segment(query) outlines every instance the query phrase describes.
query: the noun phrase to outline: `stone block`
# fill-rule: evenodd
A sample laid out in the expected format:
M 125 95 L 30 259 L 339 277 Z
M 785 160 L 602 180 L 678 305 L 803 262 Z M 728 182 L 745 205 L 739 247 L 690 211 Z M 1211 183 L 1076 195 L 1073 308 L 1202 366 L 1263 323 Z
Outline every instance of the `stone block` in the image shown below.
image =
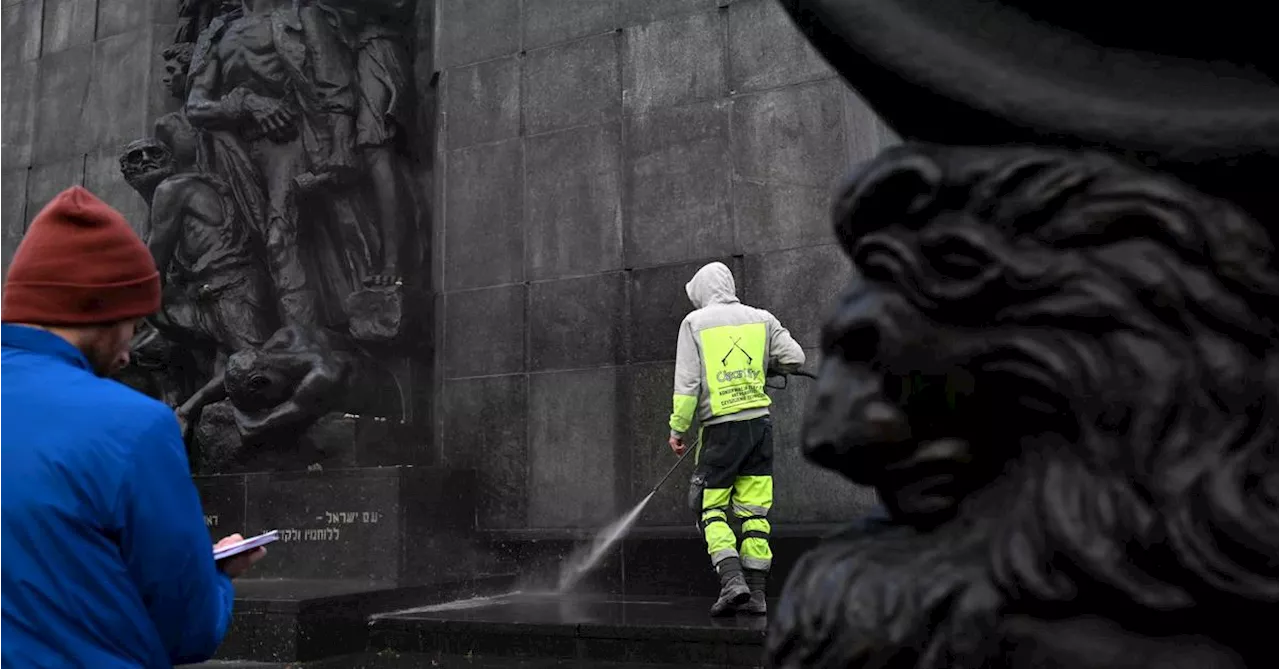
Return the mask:
M 615 481 L 615 444 L 619 435 L 618 368 L 597 368 L 588 370 L 535 374 L 530 377 L 529 415 L 530 455 L 529 525 L 534 528 L 594 528 L 603 526 L 614 518 L 618 509 Z
M 247 475 L 245 533 L 277 529 L 281 537 L 271 548 L 272 558 L 256 565 L 254 575 L 259 578 L 334 579 L 358 579 L 381 582 L 397 581 L 414 563 L 433 563 L 440 577 L 467 567 L 459 558 L 458 534 L 471 527 L 474 520 L 473 476 L 468 472 L 425 467 L 389 467 Z
M 82 117 L 97 112 L 88 108 L 93 70 L 94 46 L 86 45 L 44 55 L 40 60 L 40 74 L 34 106 L 35 114 L 32 155 L 37 162 L 46 163 L 65 159 L 87 152 L 90 147 L 87 140 L 90 130 Z
M 437 32 L 443 42 L 440 49 L 441 68 L 472 63 L 514 53 L 520 49 L 520 25 L 521 3 L 510 0 L 443 0 L 438 15 L 442 24 Z
M 445 374 L 450 378 L 503 374 L 524 371 L 525 351 L 525 285 L 507 286 L 446 294 L 445 303 Z
M 776 0 L 745 0 L 732 3 L 728 9 L 728 23 L 730 88 L 739 93 L 756 91 L 834 76 L 834 72 L 795 26 Z
M 523 180 L 522 144 L 518 139 L 500 143 L 478 146 L 451 152 L 447 156 L 445 223 L 445 285 L 450 290 L 503 284 L 523 280 L 523 233 L 521 227 Z
M 84 166 L 84 186 L 104 201 L 118 210 L 141 237 L 146 238 L 149 233 L 149 209 L 145 201 L 124 179 L 120 171 L 119 160 L 120 146 L 113 145 L 98 150 L 86 156 Z
M 444 73 L 446 93 L 446 129 L 449 147 L 455 149 L 475 144 L 517 137 L 520 127 L 520 60 L 514 56 L 451 69 Z
M 83 184 L 84 158 L 80 156 L 61 161 L 33 167 L 28 175 L 26 217 L 28 222 L 38 214 L 45 205 L 57 195 L 71 186 Z
M 826 188 L 830 188 L 845 169 L 843 106 L 843 85 L 831 80 L 739 97 L 733 102 L 733 164 L 737 175 L 744 178 Z
M 674 362 L 629 365 L 625 370 L 624 399 L 626 422 L 629 426 L 619 444 L 629 454 L 630 466 L 628 500 L 640 500 L 676 464 L 677 458 L 668 445 Z M 693 456 L 690 456 L 662 487 L 646 509 L 639 522 L 646 526 L 692 525 L 696 518 L 687 508 L 688 481 L 693 471 Z
M 148 100 L 148 74 L 153 67 L 151 47 L 153 35 L 149 29 L 137 29 L 94 42 L 93 72 L 85 107 L 81 114 L 81 122 L 86 132 L 84 149 L 107 147 L 114 148 L 150 133 L 148 106 L 138 101 Z
M 720 12 L 706 12 L 630 27 L 624 32 L 623 69 L 623 99 L 626 110 L 631 113 L 643 113 L 657 108 L 680 105 L 721 97 L 725 94 L 724 33 Z
M 801 443 L 803 422 L 815 384 L 814 380 L 801 377 L 789 377 L 786 389 L 769 391 L 774 403 L 771 411 L 774 418 L 774 477 L 775 505 L 769 516 L 776 524 L 845 522 L 867 513 L 877 503 L 874 489 L 854 484 L 838 474 L 815 465 L 804 457 Z M 818 370 L 818 349 L 806 349 L 807 368 Z
M 25 211 L 28 172 L 26 168 L 4 169 L 0 174 L 0 223 L 3 233 L 0 239 L 3 244 L 0 258 L 2 262 L 1 275 L 7 272 L 11 260 L 24 234 L 27 222 Z
M 773 313 L 803 347 L 819 346 L 822 326 L 852 277 L 852 268 L 839 247 L 834 244 L 746 256 L 745 262 L 745 281 L 740 294 L 745 302 Z
M 578 368 L 617 364 L 623 360 L 625 298 L 624 279 L 621 273 L 609 274 L 533 283 L 530 288 L 529 331 L 530 363 L 531 371 Z
M 43 9 L 44 3 L 40 0 L 25 0 L 17 3 L 6 3 L 0 10 L 0 20 L 3 26 L 0 38 L 3 63 L 7 69 L 19 63 L 34 60 L 40 57 Z
M 477 520 L 481 529 L 525 528 L 528 518 L 528 379 L 523 374 L 449 381 L 443 385 L 444 431 L 442 442 L 444 465 L 451 469 L 471 469 L 477 471 Z
M 96 36 L 98 40 L 152 24 L 161 23 L 176 24 L 178 3 L 171 0 L 97 0 L 97 25 Z M 165 33 L 165 44 L 172 43 L 173 29 L 169 28 Z
M 737 226 L 739 250 L 745 253 L 754 253 L 835 242 L 831 213 L 831 205 L 835 189 L 738 178 L 733 185 L 735 219 Z
M 618 124 L 610 123 L 536 136 L 526 140 L 525 195 L 526 266 L 531 280 L 588 274 L 622 268 L 622 237 L 620 167 L 620 129 Z
M 617 27 L 618 4 L 629 4 L 635 0 L 524 0 L 523 13 L 524 23 L 523 44 L 525 49 L 533 49 L 585 36 L 609 31 Z
M 523 73 L 523 127 L 528 134 L 536 134 L 561 128 L 599 123 L 617 118 L 621 102 L 618 61 L 618 35 L 610 33 L 527 53 Z
M 684 287 L 700 267 L 712 260 L 696 262 L 639 269 L 629 272 L 629 309 L 627 330 L 630 335 L 628 361 L 632 363 L 659 361 L 674 361 L 679 327 L 683 319 L 693 308 Z M 726 256 L 716 259 L 729 267 L 739 282 L 743 276 L 741 259 Z
M 41 52 L 46 55 L 75 47 L 91 44 L 95 38 L 97 1 L 75 0 L 44 0 L 42 38 Z
M 682 14 L 714 10 L 723 0 L 621 0 L 619 7 L 619 21 L 622 26 L 647 23 Z
M 624 221 L 624 247 L 627 267 L 641 267 L 731 254 L 735 242 L 730 215 L 730 182 L 728 108 L 727 102 L 707 102 L 685 107 L 663 109 L 647 114 L 627 117 L 626 122 Z
M 845 127 L 845 133 L 847 140 L 847 171 L 857 164 L 870 160 L 884 148 L 899 141 L 892 137 L 892 132 L 878 117 L 865 101 L 855 92 L 847 88 L 843 92 Z
M 237 533 L 247 536 L 252 536 L 246 526 L 246 485 L 245 474 L 200 476 L 194 477 L 194 482 L 201 500 L 206 526 L 209 530 L 211 541 L 216 542 L 224 537 Z M 254 529 L 253 534 L 258 534 L 262 530 Z
M 35 94 L 38 85 L 39 61 L 21 62 L 10 61 L 7 57 L 3 69 L 0 97 L 0 128 L 2 132 L 2 161 L 6 168 L 26 167 L 31 164 L 35 124 Z

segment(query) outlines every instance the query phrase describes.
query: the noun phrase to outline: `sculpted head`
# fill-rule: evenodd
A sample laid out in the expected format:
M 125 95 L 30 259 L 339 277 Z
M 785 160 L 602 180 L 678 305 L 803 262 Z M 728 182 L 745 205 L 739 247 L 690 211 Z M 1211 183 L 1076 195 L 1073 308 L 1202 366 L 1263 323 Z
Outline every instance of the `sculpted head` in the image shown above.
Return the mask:
M 154 191 L 157 185 L 176 171 L 172 153 L 168 146 L 154 137 L 150 137 L 133 141 L 124 147 L 119 159 L 121 172 L 127 182 L 137 191 L 144 194 Z
M 832 666 L 855 666 L 905 649 L 955 658 L 986 635 L 1014 608 L 1149 617 L 1194 611 L 1207 597 L 1243 610 L 1272 610 L 1276 604 L 1277 466 L 1276 245 L 1268 230 L 1233 207 L 1177 182 L 1100 155 L 1032 149 L 983 149 L 910 145 L 885 151 L 855 179 L 835 205 L 836 234 L 855 267 L 855 276 L 823 335 L 823 366 L 805 428 L 804 448 L 810 460 L 878 490 L 899 529 L 814 550 L 798 568 L 771 641 L 773 659 L 785 667 L 830 660 Z M 1185 617 L 1173 619 L 1210 631 L 1216 622 Z M 864 645 L 834 644 L 851 635 L 867 639 Z

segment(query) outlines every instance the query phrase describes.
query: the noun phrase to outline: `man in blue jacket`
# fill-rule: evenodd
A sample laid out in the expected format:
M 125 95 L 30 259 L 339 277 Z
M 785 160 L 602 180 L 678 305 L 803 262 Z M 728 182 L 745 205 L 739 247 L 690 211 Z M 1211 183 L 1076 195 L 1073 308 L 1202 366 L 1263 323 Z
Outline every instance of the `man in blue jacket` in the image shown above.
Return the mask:
M 79 186 L 60 194 L 36 216 L 15 255 L 4 283 L 0 309 L 2 354 L 0 417 L 0 530 L 3 546 L 1 653 L 4 667 L 164 667 L 209 659 L 218 647 L 228 627 L 233 601 L 231 580 L 263 555 L 262 549 L 216 564 L 176 418 L 168 407 L 105 377 L 125 366 L 136 324 L 160 306 L 160 280 L 150 253 L 120 214 Z

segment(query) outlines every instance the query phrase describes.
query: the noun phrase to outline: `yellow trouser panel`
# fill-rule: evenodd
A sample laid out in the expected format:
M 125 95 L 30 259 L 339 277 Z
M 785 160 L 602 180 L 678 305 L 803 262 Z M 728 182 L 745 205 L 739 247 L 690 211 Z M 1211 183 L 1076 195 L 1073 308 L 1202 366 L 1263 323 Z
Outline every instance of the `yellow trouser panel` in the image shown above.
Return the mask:
M 673 396 L 673 409 L 669 423 L 670 428 L 676 432 L 683 434 L 689 429 L 693 419 L 697 404 L 697 397 L 695 396 L 677 394 Z
M 765 360 L 767 353 L 767 326 L 763 323 L 721 326 L 703 330 L 699 333 L 711 412 L 712 416 L 722 416 L 749 409 L 769 406 L 771 401 L 765 390 Z
M 738 556 L 736 536 L 727 521 L 727 511 L 732 489 L 725 489 L 704 489 L 703 494 L 703 505 L 702 520 L 704 536 L 712 563 L 716 564 L 725 558 Z
M 772 527 L 766 517 L 773 504 L 773 483 L 772 476 L 741 476 L 734 479 L 733 510 L 735 516 L 744 519 L 742 523 L 743 538 L 741 545 L 741 556 L 744 567 L 752 569 L 767 569 L 771 566 L 772 554 L 768 539 Z

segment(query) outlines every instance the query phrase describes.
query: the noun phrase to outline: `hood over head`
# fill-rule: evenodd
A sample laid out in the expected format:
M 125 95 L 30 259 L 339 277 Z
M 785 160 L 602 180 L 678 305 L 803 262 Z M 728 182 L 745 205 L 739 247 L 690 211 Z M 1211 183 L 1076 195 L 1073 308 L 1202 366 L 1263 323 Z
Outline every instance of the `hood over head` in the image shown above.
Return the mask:
M 686 285 L 686 292 L 694 307 L 699 309 L 714 304 L 738 303 L 733 276 L 729 268 L 721 262 L 713 262 L 702 267 Z

